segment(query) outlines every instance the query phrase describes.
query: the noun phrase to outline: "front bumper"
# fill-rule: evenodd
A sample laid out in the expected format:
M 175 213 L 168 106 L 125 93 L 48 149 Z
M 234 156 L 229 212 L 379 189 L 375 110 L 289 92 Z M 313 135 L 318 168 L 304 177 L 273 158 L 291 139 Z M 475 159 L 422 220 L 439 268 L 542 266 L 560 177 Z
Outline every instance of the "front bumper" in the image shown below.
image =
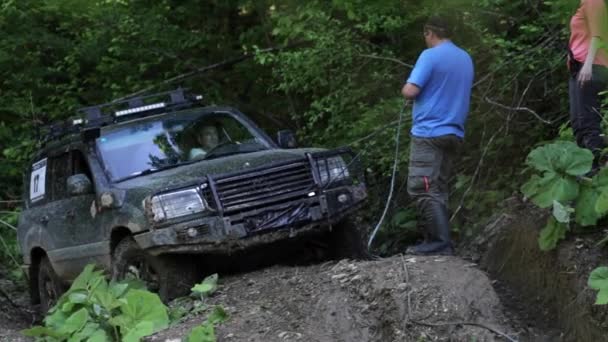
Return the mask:
M 285 203 L 265 208 L 252 216 L 234 215 L 205 217 L 149 231 L 135 236 L 136 240 L 141 247 L 154 255 L 169 253 L 199 254 L 210 253 L 231 254 L 237 251 L 272 243 L 280 240 L 297 238 L 321 233 L 330 229 L 331 225 L 340 221 L 350 214 L 357 210 L 366 198 L 365 184 L 359 184 L 326 190 L 322 193 L 294 203 Z

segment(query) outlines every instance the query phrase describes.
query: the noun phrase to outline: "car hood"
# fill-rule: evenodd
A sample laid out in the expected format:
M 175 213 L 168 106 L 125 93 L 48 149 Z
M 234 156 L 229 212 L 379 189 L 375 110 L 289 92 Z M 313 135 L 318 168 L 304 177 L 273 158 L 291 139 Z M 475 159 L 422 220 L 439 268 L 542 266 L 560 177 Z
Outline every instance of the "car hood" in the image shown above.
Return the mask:
M 235 155 L 201 161 L 167 170 L 157 172 L 116 183 L 113 186 L 118 189 L 127 190 L 134 190 L 144 196 L 166 189 L 175 188 L 201 180 L 206 176 L 241 171 L 258 167 L 276 162 L 300 159 L 305 157 L 307 153 L 326 151 L 323 149 L 308 148 L 306 149 L 294 149 L 290 150 L 278 149 L 265 150 L 256 152 Z

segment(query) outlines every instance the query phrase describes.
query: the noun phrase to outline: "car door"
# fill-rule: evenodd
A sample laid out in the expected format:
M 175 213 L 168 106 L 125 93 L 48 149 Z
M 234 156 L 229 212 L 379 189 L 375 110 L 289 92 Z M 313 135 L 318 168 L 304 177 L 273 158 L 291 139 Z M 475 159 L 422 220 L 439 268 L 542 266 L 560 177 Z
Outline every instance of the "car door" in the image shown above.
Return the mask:
M 95 192 L 92 186 L 90 193 L 74 195 L 68 193 L 67 181 L 70 176 L 81 173 L 91 177 L 86 161 L 81 151 L 77 150 L 72 150 L 51 159 L 51 170 L 53 181 L 51 188 L 53 201 L 48 206 L 49 218 L 48 229 L 54 237 L 56 249 L 48 253 L 53 262 L 56 272 L 67 279 L 74 279 L 88 262 L 95 262 L 96 257 L 104 251 L 103 243 L 96 241 L 98 234 L 95 206 Z

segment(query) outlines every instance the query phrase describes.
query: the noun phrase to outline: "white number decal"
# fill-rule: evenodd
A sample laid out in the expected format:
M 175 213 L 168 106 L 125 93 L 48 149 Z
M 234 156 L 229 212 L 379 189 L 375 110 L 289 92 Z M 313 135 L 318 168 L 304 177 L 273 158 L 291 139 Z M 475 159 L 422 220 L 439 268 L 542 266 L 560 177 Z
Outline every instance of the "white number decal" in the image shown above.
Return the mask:
M 47 165 L 47 160 L 46 158 L 37 162 L 32 165 L 32 169 L 30 185 L 30 201 L 35 202 L 44 198 L 45 192 L 46 173 Z

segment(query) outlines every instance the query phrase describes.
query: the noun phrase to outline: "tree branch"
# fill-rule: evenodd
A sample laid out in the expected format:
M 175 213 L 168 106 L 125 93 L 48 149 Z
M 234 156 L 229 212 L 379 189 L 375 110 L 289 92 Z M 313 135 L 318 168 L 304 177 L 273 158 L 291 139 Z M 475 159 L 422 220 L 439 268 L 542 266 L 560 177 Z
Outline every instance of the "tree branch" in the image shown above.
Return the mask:
M 385 57 L 373 55 L 363 54 L 359 54 L 360 57 L 389 61 L 399 64 L 408 68 L 413 69 L 413 65 L 409 64 L 394 58 L 389 57 Z
M 530 113 L 535 116 L 538 120 L 544 123 L 550 125 L 554 123 L 543 118 L 537 113 L 531 109 L 526 107 L 512 107 L 501 104 L 493 100 L 486 96 L 484 99 L 486 102 L 495 106 L 499 107 L 503 109 L 514 111 L 524 111 Z

